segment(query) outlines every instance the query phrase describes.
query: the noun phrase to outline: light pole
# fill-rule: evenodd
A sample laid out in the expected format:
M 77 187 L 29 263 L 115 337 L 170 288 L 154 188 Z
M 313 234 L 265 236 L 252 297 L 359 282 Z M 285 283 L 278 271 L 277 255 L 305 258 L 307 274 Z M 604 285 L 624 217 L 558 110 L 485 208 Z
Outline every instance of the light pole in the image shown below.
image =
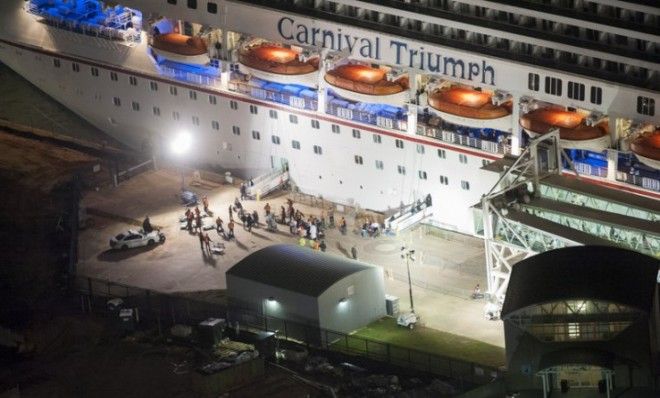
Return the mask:
M 170 144 L 170 148 L 174 155 L 178 157 L 180 161 L 181 181 L 181 188 L 182 192 L 185 188 L 184 173 L 183 161 L 183 157 L 189 150 L 191 146 L 191 137 L 189 133 L 185 131 L 180 131 L 174 138 Z
M 405 246 L 401 246 L 401 258 L 406 260 L 407 274 L 408 278 L 411 313 L 413 314 L 415 313 L 414 306 L 412 290 L 412 284 L 411 279 L 409 261 L 415 261 L 414 255 L 415 251 L 414 249 L 407 250 Z

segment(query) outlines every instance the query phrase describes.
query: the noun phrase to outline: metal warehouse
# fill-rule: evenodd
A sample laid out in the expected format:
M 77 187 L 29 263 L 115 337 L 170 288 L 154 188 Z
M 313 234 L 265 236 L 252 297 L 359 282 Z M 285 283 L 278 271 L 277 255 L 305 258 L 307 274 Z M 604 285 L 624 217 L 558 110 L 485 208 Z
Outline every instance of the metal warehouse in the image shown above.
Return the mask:
M 299 325 L 347 333 L 362 327 L 386 315 L 383 273 L 382 269 L 345 258 L 320 252 L 297 246 L 280 244 L 265 248 L 251 254 L 227 271 L 227 292 L 234 319 L 246 319 L 247 314 L 253 314 L 252 319 L 265 317 L 270 330 L 285 328 L 283 320 L 287 322 L 288 332 L 292 334 L 292 326 Z

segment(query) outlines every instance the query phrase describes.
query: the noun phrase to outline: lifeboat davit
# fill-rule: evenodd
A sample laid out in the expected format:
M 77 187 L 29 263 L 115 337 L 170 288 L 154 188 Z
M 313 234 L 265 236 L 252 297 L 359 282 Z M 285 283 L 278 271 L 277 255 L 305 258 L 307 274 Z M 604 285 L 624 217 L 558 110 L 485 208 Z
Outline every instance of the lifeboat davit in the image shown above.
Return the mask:
M 456 86 L 441 88 L 432 91 L 428 97 L 428 103 L 437 114 L 444 120 L 450 123 L 475 128 L 492 128 L 503 131 L 509 130 L 511 126 L 512 100 L 499 105 L 492 104 L 492 94 L 468 88 Z
M 560 143 L 563 147 L 568 148 L 601 152 L 610 147 L 610 139 L 606 121 L 595 126 L 590 126 L 585 123 L 585 116 L 579 113 L 559 109 L 541 108 L 532 111 L 520 117 L 520 124 L 531 137 L 534 137 L 548 133 L 552 128 L 558 128 L 560 136 Z
M 188 36 L 176 33 L 168 33 L 153 35 L 151 46 L 154 51 L 160 56 L 169 60 L 182 63 L 204 65 L 208 64 L 210 60 L 208 53 L 207 45 L 202 38 Z
M 409 84 L 407 76 L 403 76 L 393 81 L 387 79 L 385 70 L 371 67 L 359 64 L 343 64 L 327 72 L 325 76 L 326 82 L 330 84 L 335 92 L 343 97 L 360 102 L 375 103 L 390 103 L 400 107 L 407 100 Z
M 643 133 L 632 141 L 631 146 L 632 151 L 641 162 L 653 168 L 660 170 L 660 130 L 655 130 L 657 131 Z
M 265 43 L 244 48 L 239 51 L 239 67 L 243 73 L 252 75 L 261 79 L 286 84 L 301 84 L 312 87 L 317 85 L 317 75 L 319 64 L 319 58 L 315 57 L 305 61 L 300 60 L 300 54 L 295 50 L 273 44 Z

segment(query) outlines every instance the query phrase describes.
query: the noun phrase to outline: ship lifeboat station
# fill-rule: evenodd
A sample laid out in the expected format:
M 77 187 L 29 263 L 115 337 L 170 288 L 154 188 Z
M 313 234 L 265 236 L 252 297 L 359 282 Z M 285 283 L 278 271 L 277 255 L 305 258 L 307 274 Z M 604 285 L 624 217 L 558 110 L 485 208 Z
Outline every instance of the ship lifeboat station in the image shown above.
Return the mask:
M 658 368 L 657 348 L 659 341 L 658 290 L 657 286 L 658 260 L 645 255 L 613 247 L 581 246 L 548 251 L 517 263 L 512 272 L 505 301 L 502 310 L 505 332 L 509 390 L 519 392 L 521 397 L 530 396 L 539 397 L 539 390 L 543 391 L 543 397 L 575 396 L 584 397 L 601 396 L 652 397 L 651 387 Z

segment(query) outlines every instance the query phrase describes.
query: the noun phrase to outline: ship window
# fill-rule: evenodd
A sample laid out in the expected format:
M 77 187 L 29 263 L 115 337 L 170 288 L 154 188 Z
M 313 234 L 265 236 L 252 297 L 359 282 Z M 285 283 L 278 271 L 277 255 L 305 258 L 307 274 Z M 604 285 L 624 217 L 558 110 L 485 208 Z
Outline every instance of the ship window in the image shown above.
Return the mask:
M 191 90 L 189 92 L 189 98 L 192 100 L 197 100 L 197 93 L 195 91 Z
M 332 132 L 338 134 L 340 133 L 340 126 L 336 124 L 332 124 Z
M 557 96 L 561 96 L 562 94 L 562 80 L 557 78 L 547 77 L 546 75 L 545 80 L 545 92 L 548 94 L 556 95 Z
M 168 3 L 174 5 L 178 4 L 177 3 L 177 0 L 167 0 Z
M 118 81 L 118 77 L 117 73 L 113 72 L 111 72 L 110 75 L 111 80 L 114 81 Z
M 136 86 L 137 84 L 137 78 L 134 76 L 129 76 L 129 81 L 131 85 Z
M 446 151 L 443 149 L 438 149 L 437 152 L 439 158 L 445 159 L 446 157 Z
M 591 103 L 596 104 L 601 104 L 602 102 L 602 88 L 593 86 L 591 88 L 591 94 L 590 99 Z
M 583 84 L 569 81 L 568 84 L 568 97 L 575 100 L 584 101 L 585 95 L 585 85 Z
M 276 135 L 272 135 L 271 137 L 272 143 L 276 145 L 280 145 L 281 141 L 280 142 L 280 137 Z
M 277 111 L 273 110 L 269 110 L 269 114 L 270 118 L 275 119 L 279 118 L 278 117 Z
M 539 89 L 539 75 L 534 73 L 529 73 L 528 76 L 528 89 L 534 91 L 538 91 Z
M 173 120 L 177 121 L 180 120 L 180 116 L 179 112 L 175 111 L 173 111 L 172 114 Z
M 253 130 L 252 133 L 252 135 L 253 139 L 258 140 L 260 140 L 260 132 L 258 131 Z
M 132 108 L 134 111 L 138 111 L 140 110 L 140 106 L 139 102 L 133 101 L 132 104 Z
M 398 139 L 396 139 L 395 142 L 396 147 L 399 148 L 404 148 L 404 142 L 402 140 Z
M 637 101 L 637 112 L 643 115 L 654 116 L 655 112 L 655 103 L 654 99 L 646 97 L 638 96 Z
M 312 118 L 311 123 L 312 128 L 317 129 L 321 128 L 320 127 L 320 124 L 318 120 L 313 119 Z
M 355 155 L 354 158 L 355 163 L 361 165 L 363 164 L 363 157 L 359 155 Z
M 187 4 L 188 8 L 192 9 L 196 9 L 197 7 L 197 0 L 187 0 Z
M 232 132 L 233 134 L 238 136 L 239 134 L 240 136 L 240 128 L 237 126 L 233 126 L 232 128 Z
M 113 100 L 114 105 L 117 106 L 121 106 L 121 99 L 118 97 L 114 97 Z
M 151 81 L 150 84 L 150 88 L 152 91 L 156 91 L 158 90 L 158 86 L 157 82 Z
M 322 147 L 317 145 L 314 145 L 313 148 L 314 153 L 320 155 L 322 154 Z
M 353 129 L 352 132 L 352 136 L 357 139 L 359 139 L 361 138 L 361 134 L 360 130 L 356 129 Z
M 404 166 L 398 165 L 397 168 L 397 172 L 402 175 L 405 175 L 406 174 L 406 170 Z
M 419 144 L 417 144 L 416 150 L 417 148 L 417 153 L 422 154 L 426 153 L 425 152 L 425 147 L 423 145 Z
M 470 189 L 470 185 L 468 181 L 466 181 L 462 180 L 461 183 L 461 188 L 464 190 L 468 190 Z
M 468 160 L 466 155 L 463 154 L 459 154 L 459 162 L 462 163 L 467 164 Z
M 173 86 L 170 86 L 170 94 L 177 97 L 178 93 L 177 87 Z
M 217 4 L 213 2 L 208 2 L 207 5 L 207 10 L 209 13 L 216 14 L 217 12 Z
M 209 103 L 213 105 L 216 105 L 217 103 L 217 97 L 213 95 L 209 95 Z
M 160 116 L 161 114 L 160 108 L 156 106 L 154 106 L 153 109 L 153 114 L 156 116 Z
M 237 102 L 232 100 L 231 102 L 230 100 L 230 108 L 234 110 L 237 110 L 238 108 L 238 104 Z
M 255 105 L 250 105 L 250 113 L 253 114 L 257 114 L 258 112 L 258 107 Z
M 418 173 L 419 178 L 423 180 L 427 180 L 427 172 L 422 170 L 419 170 Z
M 54 67 L 59 68 L 60 68 L 61 64 L 61 61 L 60 60 L 55 58 L 54 60 L 53 58 L 53 63 Z
M 383 161 L 379 160 L 376 160 L 375 163 L 376 168 L 380 170 L 382 170 L 384 169 L 384 165 Z
M 72 63 L 72 69 L 73 71 L 78 72 L 80 71 L 80 67 L 78 63 Z
M 211 123 L 212 129 L 215 130 L 219 130 L 219 122 L 214 120 Z
M 444 176 L 441 175 L 440 178 L 440 183 L 444 185 L 448 185 L 448 177 Z
M 381 135 L 377 134 L 373 134 L 372 139 L 373 137 L 373 142 L 378 144 L 382 143 L 382 139 Z
M 198 126 L 200 125 L 200 121 L 198 116 L 192 116 L 192 121 L 193 125 Z
M 299 151 L 300 147 L 300 142 L 296 140 L 292 140 L 292 148 L 294 149 L 298 149 Z
M 299 123 L 298 122 L 298 119 L 296 115 L 290 114 L 289 117 L 290 123 L 295 124 Z
M 94 67 L 92 67 L 91 70 L 91 75 L 95 77 L 98 77 L 99 76 L 99 72 L 98 68 Z

